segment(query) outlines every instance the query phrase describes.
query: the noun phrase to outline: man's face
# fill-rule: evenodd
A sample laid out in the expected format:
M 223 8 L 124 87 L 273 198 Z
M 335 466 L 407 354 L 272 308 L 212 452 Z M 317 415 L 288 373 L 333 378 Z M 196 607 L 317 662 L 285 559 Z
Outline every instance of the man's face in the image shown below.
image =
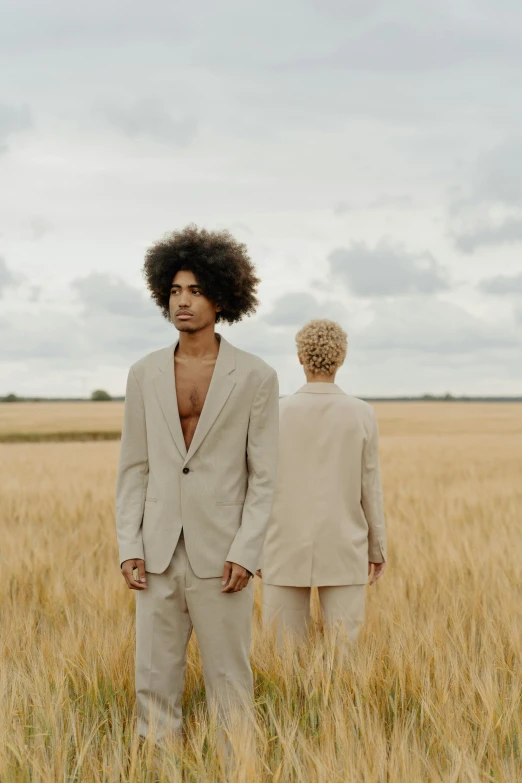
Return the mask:
M 217 313 L 221 308 L 210 301 L 203 293 L 193 272 L 183 270 L 176 273 L 173 279 L 171 287 L 169 306 L 171 320 L 179 331 L 194 333 L 215 323 Z

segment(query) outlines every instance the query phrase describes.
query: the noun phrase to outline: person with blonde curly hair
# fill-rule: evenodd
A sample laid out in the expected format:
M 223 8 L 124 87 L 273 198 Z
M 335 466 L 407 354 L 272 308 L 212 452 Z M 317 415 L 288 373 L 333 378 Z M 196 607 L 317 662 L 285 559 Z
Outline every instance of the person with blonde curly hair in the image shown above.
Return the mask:
M 328 627 L 340 627 L 350 641 L 356 640 L 364 618 L 366 583 L 373 584 L 385 572 L 386 546 L 378 446 L 378 428 L 374 408 L 366 402 L 345 393 L 335 382 L 336 373 L 346 359 L 347 335 L 338 323 L 322 319 L 309 321 L 296 335 L 297 355 L 308 381 L 296 393 L 280 400 L 279 463 L 274 503 L 263 550 L 263 568 L 257 574 L 263 578 L 263 614 L 266 624 L 275 625 L 278 640 L 281 645 L 287 632 L 302 640 L 309 629 L 311 588 L 317 586 L 324 625 Z

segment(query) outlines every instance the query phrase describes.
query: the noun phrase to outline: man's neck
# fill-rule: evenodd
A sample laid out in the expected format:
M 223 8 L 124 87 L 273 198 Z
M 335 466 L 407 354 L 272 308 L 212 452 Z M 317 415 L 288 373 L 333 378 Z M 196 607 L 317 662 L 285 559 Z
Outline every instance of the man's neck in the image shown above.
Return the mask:
M 310 373 L 305 373 L 306 377 L 308 383 L 335 383 L 335 374 L 333 375 L 316 374 Z
M 212 356 L 216 357 L 219 352 L 219 340 L 215 333 L 214 325 L 212 325 L 193 333 L 187 332 L 180 332 L 178 346 L 176 352 L 177 356 L 189 359 L 203 359 Z

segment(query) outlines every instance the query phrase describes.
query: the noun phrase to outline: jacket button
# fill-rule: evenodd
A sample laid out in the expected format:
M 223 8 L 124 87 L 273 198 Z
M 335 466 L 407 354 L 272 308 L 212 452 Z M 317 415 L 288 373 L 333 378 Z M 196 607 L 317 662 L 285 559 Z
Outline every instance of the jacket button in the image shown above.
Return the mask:
M 188 467 L 184 467 L 183 469 L 183 473 L 186 474 L 188 474 L 190 471 Z

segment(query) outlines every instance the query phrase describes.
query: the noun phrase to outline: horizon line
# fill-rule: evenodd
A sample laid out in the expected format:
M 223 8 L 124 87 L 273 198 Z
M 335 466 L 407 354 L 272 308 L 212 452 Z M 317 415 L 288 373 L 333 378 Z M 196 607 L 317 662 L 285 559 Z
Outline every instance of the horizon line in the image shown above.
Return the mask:
M 483 395 L 453 394 L 449 393 L 439 394 L 426 393 L 414 395 L 410 394 L 386 395 L 379 396 L 371 395 L 353 395 L 365 401 L 376 402 L 411 401 L 419 401 L 428 402 L 432 401 L 453 402 L 522 402 L 522 395 L 504 395 L 500 394 L 494 395 Z M 38 402 L 122 402 L 126 401 L 124 395 L 111 396 L 109 400 L 93 400 L 89 397 L 81 396 L 67 396 L 63 397 L 53 396 L 21 396 L 14 394 L 14 400 L 11 394 L 0 396 L 0 403 L 8 404 Z M 290 395 L 291 393 L 280 395 L 280 399 Z

